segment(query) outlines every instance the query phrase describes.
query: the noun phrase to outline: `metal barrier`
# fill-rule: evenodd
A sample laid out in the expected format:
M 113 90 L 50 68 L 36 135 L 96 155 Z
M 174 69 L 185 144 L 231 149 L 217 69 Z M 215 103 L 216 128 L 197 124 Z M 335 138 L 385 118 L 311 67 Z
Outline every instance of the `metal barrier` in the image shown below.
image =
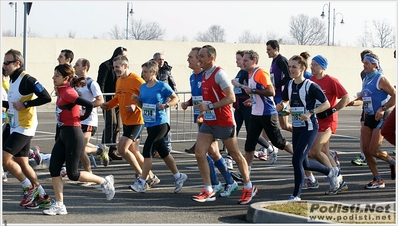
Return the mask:
M 170 107 L 170 125 L 171 143 L 192 142 L 196 141 L 196 137 L 198 129 L 197 124 L 193 123 L 193 107 L 188 107 L 185 111 L 181 108 L 180 104 L 190 99 L 192 94 L 189 92 L 176 92 L 179 99 L 178 107 L 176 109 L 176 106 Z M 104 114 L 102 118 L 99 113 L 103 111 L 99 107 L 98 112 L 98 132 L 96 135 L 97 139 L 97 143 L 101 142 L 100 132 L 102 135 L 105 124 L 106 114 Z M 147 136 L 146 130 L 143 130 L 141 134 L 140 143 L 142 145 L 144 144 Z M 103 93 L 104 98 L 105 100 L 105 96 L 113 96 L 115 93 Z M 117 143 L 105 143 L 106 146 L 113 145 L 117 145 Z M 119 134 L 119 138 L 123 133 L 122 129 Z

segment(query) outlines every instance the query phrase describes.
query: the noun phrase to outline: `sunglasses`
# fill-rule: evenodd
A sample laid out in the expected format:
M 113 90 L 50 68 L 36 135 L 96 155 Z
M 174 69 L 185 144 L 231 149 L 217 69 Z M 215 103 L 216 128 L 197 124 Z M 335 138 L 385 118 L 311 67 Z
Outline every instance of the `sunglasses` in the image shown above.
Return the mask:
M 13 60 L 15 61 L 4 61 L 3 64 L 5 65 L 9 65 L 9 64 L 17 62 L 17 60 Z

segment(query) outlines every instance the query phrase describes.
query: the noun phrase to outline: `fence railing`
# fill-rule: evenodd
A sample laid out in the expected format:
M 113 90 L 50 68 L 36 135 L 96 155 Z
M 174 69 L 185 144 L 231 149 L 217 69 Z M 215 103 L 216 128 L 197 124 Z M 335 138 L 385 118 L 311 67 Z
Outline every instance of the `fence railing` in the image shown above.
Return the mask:
M 189 107 L 185 110 L 182 109 L 180 104 L 190 99 L 192 94 L 189 92 L 176 92 L 179 99 L 178 107 L 176 109 L 176 106 L 170 107 L 170 125 L 171 143 L 191 142 L 196 141 L 196 137 L 198 129 L 197 124 L 193 123 L 193 107 Z M 101 138 L 100 135 L 105 124 L 106 113 L 102 118 L 100 115 L 102 111 L 101 109 L 98 109 L 99 116 L 98 117 L 99 124 L 98 128 L 98 132 L 96 136 L 97 143 L 101 142 Z M 145 142 L 147 135 L 146 129 L 145 128 L 141 134 L 140 142 L 141 146 Z M 103 96 L 113 96 L 115 93 L 103 93 Z M 116 145 L 116 143 L 105 143 L 105 145 Z M 123 135 L 123 131 L 119 132 L 119 136 Z

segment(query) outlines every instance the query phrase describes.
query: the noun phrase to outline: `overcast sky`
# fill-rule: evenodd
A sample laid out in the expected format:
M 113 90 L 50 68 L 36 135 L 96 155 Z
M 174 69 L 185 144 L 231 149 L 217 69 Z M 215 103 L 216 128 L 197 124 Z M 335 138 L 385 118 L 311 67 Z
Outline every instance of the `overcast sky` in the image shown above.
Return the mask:
M 267 36 L 268 33 L 281 37 L 289 36 L 289 19 L 300 14 L 305 14 L 311 17 L 320 17 L 324 8 L 326 16 L 324 20 L 327 29 L 328 1 L 132 1 L 135 19 L 158 22 L 166 31 L 163 40 L 175 40 L 179 37 L 185 36 L 192 42 L 198 32 L 204 32 L 212 25 L 219 25 L 226 30 L 226 42 L 236 42 L 244 30 L 250 30 L 252 34 Z M 125 33 L 127 17 L 127 2 L 123 1 L 34 1 L 28 19 L 28 23 L 30 31 L 40 37 L 50 37 L 66 38 L 70 32 L 75 34 L 75 38 L 109 38 L 108 33 L 116 25 Z M 330 40 L 332 40 L 333 32 L 333 8 L 336 14 L 335 43 L 344 46 L 357 46 L 358 38 L 364 34 L 366 29 L 369 33 L 373 28 L 373 20 L 381 21 L 386 19 L 396 31 L 397 23 L 397 11 L 398 5 L 396 1 L 331 1 L 330 6 Z M 14 31 L 14 22 L 15 8 L 11 8 L 8 1 L 1 1 L 1 31 Z M 23 30 L 23 2 L 17 2 L 17 35 L 21 37 Z M 345 25 L 340 24 L 341 19 L 344 19 Z

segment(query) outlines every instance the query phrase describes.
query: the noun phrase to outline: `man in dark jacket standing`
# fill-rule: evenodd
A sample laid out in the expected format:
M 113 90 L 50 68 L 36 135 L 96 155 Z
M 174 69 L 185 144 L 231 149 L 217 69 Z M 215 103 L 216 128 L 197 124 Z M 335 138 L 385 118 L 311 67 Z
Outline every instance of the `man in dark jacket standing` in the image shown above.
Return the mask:
M 158 63 L 159 69 L 157 76 L 157 80 L 168 83 L 168 85 L 175 91 L 173 92 L 177 92 L 176 84 L 171 72 L 172 67 L 165 61 L 163 53 L 158 52 L 153 55 L 153 60 L 154 60 Z M 173 150 L 172 149 L 171 142 L 171 136 L 170 132 L 169 132 L 164 139 L 167 145 L 169 151 Z M 166 108 L 166 112 L 170 121 L 170 108 Z M 171 126 L 170 122 L 169 123 Z
M 101 143 L 105 144 L 112 143 L 112 145 L 109 145 L 109 157 L 113 160 L 121 160 L 122 158 L 117 152 L 116 144 L 118 143 L 119 137 L 119 133 L 122 129 L 122 125 L 120 116 L 119 111 L 119 107 L 116 107 L 111 110 L 107 111 L 103 111 L 103 114 L 105 122 L 105 127 L 103 132 L 102 139 Z M 127 56 L 127 49 L 123 47 L 117 47 L 114 51 L 112 57 L 104 62 L 99 66 L 97 81 L 99 85 L 101 90 L 105 95 L 104 101 L 107 102 L 112 99 L 113 95 L 106 95 L 110 93 L 115 93 L 116 81 L 118 78 L 113 69 L 113 59 L 119 56 Z

